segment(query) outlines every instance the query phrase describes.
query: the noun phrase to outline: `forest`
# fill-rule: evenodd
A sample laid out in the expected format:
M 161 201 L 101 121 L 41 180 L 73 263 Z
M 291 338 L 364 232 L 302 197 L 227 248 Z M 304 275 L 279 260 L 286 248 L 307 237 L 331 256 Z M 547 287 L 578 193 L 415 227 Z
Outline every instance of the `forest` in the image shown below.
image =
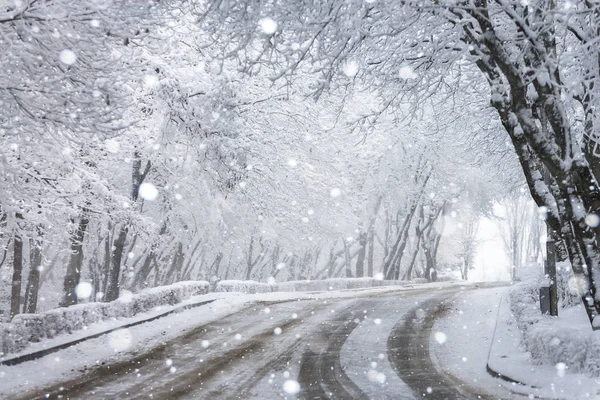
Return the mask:
M 130 1 L 0 0 L 0 308 L 4 322 L 21 313 L 33 313 L 89 301 L 113 301 L 124 293 L 189 280 L 254 280 L 262 282 L 369 277 L 390 280 L 468 279 L 479 242 L 477 225 L 482 217 L 502 220 L 510 278 L 528 262 L 540 261 L 545 235 L 556 243 L 558 259 L 571 261 L 572 272 L 586 283 L 581 294 L 591 322 L 599 325 L 600 233 L 598 82 L 600 71 L 600 4 L 594 1 L 492 1 L 282 0 Z M 497 216 L 498 204 L 506 211 Z

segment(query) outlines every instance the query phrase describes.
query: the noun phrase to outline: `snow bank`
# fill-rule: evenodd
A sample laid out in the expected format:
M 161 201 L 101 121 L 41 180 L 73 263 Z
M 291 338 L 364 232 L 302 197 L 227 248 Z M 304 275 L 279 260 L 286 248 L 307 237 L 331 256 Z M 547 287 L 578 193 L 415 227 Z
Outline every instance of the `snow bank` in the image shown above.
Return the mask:
M 197 295 L 208 293 L 209 289 L 209 283 L 204 281 L 188 281 L 186 282 L 179 282 L 172 285 L 147 289 L 135 294 L 124 291 L 118 300 L 107 303 L 86 303 L 51 310 L 37 314 L 22 314 L 15 316 L 11 322 L 0 325 L 0 338 L 2 342 L 2 352 L 6 354 L 18 352 L 26 347 L 31 343 L 38 342 L 43 339 L 51 338 L 64 333 L 69 333 L 83 328 L 93 323 L 110 319 L 131 317 L 140 313 L 147 312 L 158 306 L 171 305 L 179 303 Z
M 559 318 L 546 315 L 541 315 L 539 307 L 539 287 L 548 282 L 539 269 L 537 274 L 528 276 L 523 282 L 517 285 L 509 292 L 510 306 L 521 334 L 521 345 L 531 354 L 530 359 L 534 364 L 555 366 L 564 363 L 569 371 L 586 373 L 591 376 L 600 376 L 600 331 L 592 331 L 582 305 L 559 310 Z
M 278 291 L 292 292 L 299 291 L 325 291 L 351 289 L 358 289 L 374 287 L 400 285 L 406 284 L 406 282 L 385 280 L 380 280 L 366 277 L 368 278 L 335 278 L 331 279 L 310 281 L 311 280 L 299 281 L 291 281 L 278 284 Z
M 252 281 L 247 281 L 227 280 L 218 282 L 215 288 L 215 292 L 231 292 L 254 293 L 279 292 L 325 291 L 351 289 L 358 289 L 394 285 L 398 286 L 407 284 L 407 282 L 386 280 L 379 280 L 372 278 L 335 278 L 324 280 L 315 280 L 291 281 L 271 284 Z
M 277 285 L 274 284 L 262 283 L 256 281 L 228 280 L 224 280 L 217 283 L 214 290 L 216 292 L 239 292 L 251 294 L 258 293 L 264 293 L 273 292 L 277 291 Z
M 296 281 L 292 281 L 279 283 L 263 283 L 252 281 L 220 281 L 215 288 L 215 292 L 231 292 L 254 293 L 281 292 L 310 292 L 334 290 L 355 289 L 362 289 L 383 286 L 397 286 L 406 285 L 408 282 L 396 281 L 389 281 L 371 278 L 335 278 L 333 279 Z

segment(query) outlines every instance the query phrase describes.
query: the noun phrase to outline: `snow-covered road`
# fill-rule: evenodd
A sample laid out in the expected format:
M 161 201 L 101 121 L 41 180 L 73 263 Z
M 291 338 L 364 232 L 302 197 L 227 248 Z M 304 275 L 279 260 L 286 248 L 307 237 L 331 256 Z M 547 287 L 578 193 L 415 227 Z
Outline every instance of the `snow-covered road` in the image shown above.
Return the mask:
M 481 393 L 439 372 L 431 361 L 428 348 L 433 321 L 447 303 L 466 289 L 457 286 L 438 289 L 359 291 L 351 297 L 331 297 L 271 300 L 254 302 L 207 323 L 198 317 L 195 326 L 190 316 L 208 312 L 202 307 L 137 327 L 136 336 L 142 336 L 143 330 L 156 331 L 156 324 L 169 327 L 155 346 L 139 346 L 128 355 L 79 368 L 74 362 L 73 379 L 47 385 L 32 384 L 30 390 L 22 390 L 26 385 L 15 385 L 3 394 L 12 398 L 75 398 L 98 399 L 133 398 L 172 399 L 176 398 L 313 399 L 331 398 L 344 399 L 410 399 L 426 397 L 440 399 L 477 398 Z M 48 374 L 48 359 L 20 365 L 33 383 L 36 375 Z M 84 355 L 86 344 L 82 342 L 80 351 Z

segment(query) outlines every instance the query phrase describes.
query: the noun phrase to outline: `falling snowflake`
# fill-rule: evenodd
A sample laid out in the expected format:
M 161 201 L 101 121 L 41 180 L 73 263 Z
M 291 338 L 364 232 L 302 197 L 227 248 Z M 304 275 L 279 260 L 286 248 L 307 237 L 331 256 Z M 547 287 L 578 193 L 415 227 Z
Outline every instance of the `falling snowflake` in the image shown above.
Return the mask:
M 263 33 L 270 35 L 274 34 L 277 30 L 278 24 L 272 19 L 267 17 L 260 20 L 259 21 L 259 26 Z
M 68 49 L 63 49 L 59 54 L 59 60 L 63 63 L 67 65 L 71 65 L 75 63 L 77 59 L 77 56 L 72 50 Z
M 443 344 L 447 341 L 447 337 L 445 333 L 441 332 L 436 332 L 434 335 L 435 339 L 439 344 Z
M 75 288 L 75 293 L 78 299 L 88 299 L 91 295 L 93 291 L 93 287 L 91 283 L 89 282 L 80 282 Z
M 283 389 L 286 393 L 291 394 L 296 394 L 300 392 L 300 385 L 297 381 L 293 380 L 286 380 L 283 385 Z
M 338 188 L 333 188 L 332 190 L 331 188 L 330 195 L 331 197 L 335 198 L 341 195 L 341 190 Z
M 375 382 L 383 384 L 385 382 L 386 378 L 385 374 L 384 374 L 373 369 L 372 369 L 367 372 L 367 377 L 371 382 Z
M 151 201 L 155 200 L 158 196 L 159 193 L 158 190 L 153 184 L 145 182 L 140 185 L 138 192 L 141 197 L 146 200 Z
M 599 226 L 600 224 L 600 218 L 597 214 L 591 213 L 586 216 L 585 221 L 588 226 L 592 228 L 595 228 Z
M 274 332 L 275 335 L 281 335 L 282 333 L 282 329 L 280 327 L 276 327 L 273 332 Z

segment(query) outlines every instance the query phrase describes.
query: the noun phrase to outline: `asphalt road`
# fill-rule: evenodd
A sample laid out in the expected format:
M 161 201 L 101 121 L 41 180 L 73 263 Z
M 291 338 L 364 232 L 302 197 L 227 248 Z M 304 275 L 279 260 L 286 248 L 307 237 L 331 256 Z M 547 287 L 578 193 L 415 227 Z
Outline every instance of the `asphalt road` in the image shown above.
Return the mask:
M 339 299 L 266 302 L 252 306 L 213 323 L 198 327 L 173 340 L 164 343 L 148 354 L 140 354 L 116 364 L 97 366 L 78 378 L 34 393 L 28 393 L 25 398 L 101 399 L 323 399 L 463 399 L 486 398 L 481 392 L 438 371 L 429 356 L 429 342 L 433 320 L 444 313 L 445 305 L 465 289 L 453 288 L 404 291 L 373 295 L 358 292 L 354 299 Z

